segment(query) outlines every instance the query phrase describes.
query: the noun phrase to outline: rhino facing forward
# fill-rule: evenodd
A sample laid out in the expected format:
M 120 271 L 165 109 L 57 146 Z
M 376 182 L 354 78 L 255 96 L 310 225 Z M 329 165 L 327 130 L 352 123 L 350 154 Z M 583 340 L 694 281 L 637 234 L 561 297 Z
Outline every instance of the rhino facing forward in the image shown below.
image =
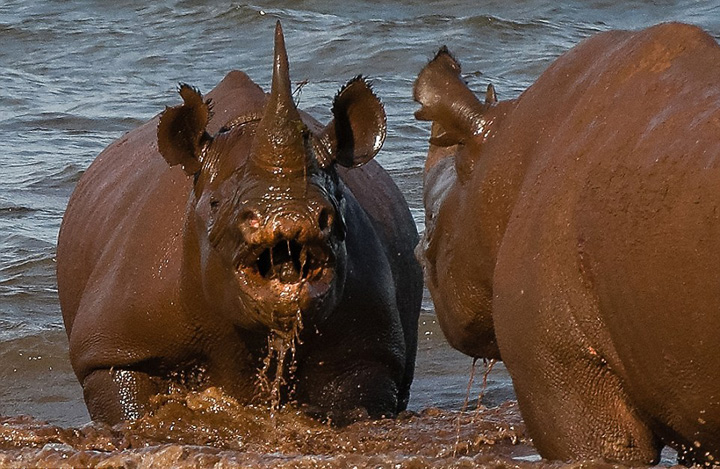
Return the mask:
M 503 359 L 512 377 L 523 417 L 541 456 L 554 459 L 604 459 L 629 463 L 657 462 L 662 443 L 676 447 L 683 461 L 714 464 L 720 459 L 720 148 L 720 48 L 714 39 L 694 26 L 665 23 L 639 32 L 614 31 L 596 35 L 560 57 L 516 100 L 498 102 L 491 87 L 483 103 L 476 99 L 460 78 L 460 66 L 445 49 L 420 72 L 413 94 L 421 106 L 415 117 L 434 122 L 425 176 L 426 233 L 421 250 L 426 277 L 441 325 L 451 345 L 471 356 Z
M 270 332 L 283 339 L 297 333 L 296 370 L 287 378 L 292 398 L 313 413 L 337 420 L 363 415 L 392 415 L 406 407 L 413 372 L 423 275 L 412 254 L 418 235 L 404 198 L 383 169 L 372 159 L 382 146 L 386 130 L 384 107 L 361 78 L 351 80 L 335 97 L 332 122 L 325 127 L 297 109 L 292 99 L 287 56 L 279 22 L 275 34 L 275 54 L 271 93 L 267 95 L 242 72 L 232 72 L 205 98 L 188 85 L 179 89 L 184 102 L 116 141 L 85 172 L 72 196 L 60 232 L 57 251 L 59 292 L 72 362 L 93 419 L 112 423 L 141 416 L 148 408 L 149 398 L 177 383 L 196 388 L 219 386 L 245 404 L 258 399 L 257 378 L 267 353 Z

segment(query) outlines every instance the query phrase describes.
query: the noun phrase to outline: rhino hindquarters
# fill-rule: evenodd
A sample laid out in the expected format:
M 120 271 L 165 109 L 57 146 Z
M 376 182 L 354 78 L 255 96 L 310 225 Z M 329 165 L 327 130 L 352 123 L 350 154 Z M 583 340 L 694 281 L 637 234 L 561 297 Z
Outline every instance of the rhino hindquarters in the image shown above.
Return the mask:
M 654 464 L 660 459 L 661 441 L 634 405 L 622 382 L 603 355 L 604 351 L 593 346 L 598 337 L 591 339 L 587 330 L 588 321 L 582 319 L 597 311 L 596 297 L 577 276 L 568 275 L 560 263 L 547 261 L 530 268 L 521 260 L 528 256 L 520 248 L 504 245 L 495 278 L 494 320 L 496 333 L 503 360 L 511 374 L 521 412 L 537 449 L 544 458 L 556 460 L 594 460 L 599 459 L 627 464 Z

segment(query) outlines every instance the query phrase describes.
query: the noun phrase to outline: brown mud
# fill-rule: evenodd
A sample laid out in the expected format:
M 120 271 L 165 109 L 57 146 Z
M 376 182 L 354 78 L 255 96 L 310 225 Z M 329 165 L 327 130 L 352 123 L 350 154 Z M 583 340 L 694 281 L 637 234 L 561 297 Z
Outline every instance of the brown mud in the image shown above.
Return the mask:
M 268 353 L 263 362 L 263 366 L 258 375 L 256 385 L 260 396 L 267 396 L 266 402 L 270 402 L 270 407 L 273 413 L 280 408 L 283 388 L 292 383 L 297 367 L 295 357 L 298 344 L 302 344 L 300 333 L 303 327 L 300 308 L 298 308 L 295 320 L 289 332 L 284 334 L 273 331 L 268 337 Z M 290 389 L 291 396 L 295 390 Z

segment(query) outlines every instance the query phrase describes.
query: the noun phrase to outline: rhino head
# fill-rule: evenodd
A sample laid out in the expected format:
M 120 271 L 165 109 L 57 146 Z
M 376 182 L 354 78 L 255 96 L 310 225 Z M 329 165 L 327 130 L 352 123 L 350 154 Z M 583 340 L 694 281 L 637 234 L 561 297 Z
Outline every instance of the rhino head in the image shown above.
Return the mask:
M 505 104 L 499 103 L 493 86 L 489 85 L 482 103 L 463 81 L 460 65 L 444 45 L 436 55 L 421 71 L 414 85 L 413 97 L 422 107 L 414 113 L 417 120 L 432 121 L 430 145 L 425 165 L 423 199 L 425 210 L 425 231 L 416 251 L 424 270 L 428 288 L 432 296 L 440 326 L 451 345 L 466 354 L 478 358 L 500 359 L 495 332 L 492 311 L 493 292 L 492 288 L 497 246 L 494 221 L 499 204 L 489 196 L 492 203 L 482 207 L 475 203 L 476 195 L 486 196 L 484 190 L 493 184 L 478 182 L 483 170 L 474 173 L 475 167 L 485 168 L 487 156 L 485 147 L 488 136 L 493 134 L 498 125 L 498 116 L 506 112 Z M 458 216 L 459 212 L 470 216 L 472 223 Z M 463 230 L 472 226 L 472 239 Z M 472 261 L 467 260 L 467 252 L 471 252 Z
M 197 266 L 207 302 L 221 305 L 236 325 L 251 328 L 263 327 L 280 332 L 290 331 L 301 319 L 305 324 L 322 321 L 342 297 L 347 265 L 345 188 L 338 175 L 336 164 L 354 168 L 372 159 L 382 146 L 386 132 L 386 118 L 382 104 L 362 78 L 354 78 L 339 91 L 332 105 L 333 120 L 324 127 L 301 115 L 292 97 L 288 60 L 281 26 L 278 21 L 275 33 L 274 65 L 271 89 L 263 111 L 247 117 L 211 136 L 205 130 L 211 114 L 210 105 L 197 90 L 183 84 L 179 89 L 184 104 L 164 111 L 158 127 L 158 149 L 170 165 L 180 164 L 194 180 L 187 223 L 198 247 L 186 247 Z

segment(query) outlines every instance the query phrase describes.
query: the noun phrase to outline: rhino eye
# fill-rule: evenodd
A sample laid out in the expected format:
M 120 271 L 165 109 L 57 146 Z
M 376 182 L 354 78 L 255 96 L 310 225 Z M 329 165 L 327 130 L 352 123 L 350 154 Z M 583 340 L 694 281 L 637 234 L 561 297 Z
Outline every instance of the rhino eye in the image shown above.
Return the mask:
M 211 199 L 210 202 L 210 208 L 212 212 L 216 212 L 219 206 L 219 201 L 215 199 Z

